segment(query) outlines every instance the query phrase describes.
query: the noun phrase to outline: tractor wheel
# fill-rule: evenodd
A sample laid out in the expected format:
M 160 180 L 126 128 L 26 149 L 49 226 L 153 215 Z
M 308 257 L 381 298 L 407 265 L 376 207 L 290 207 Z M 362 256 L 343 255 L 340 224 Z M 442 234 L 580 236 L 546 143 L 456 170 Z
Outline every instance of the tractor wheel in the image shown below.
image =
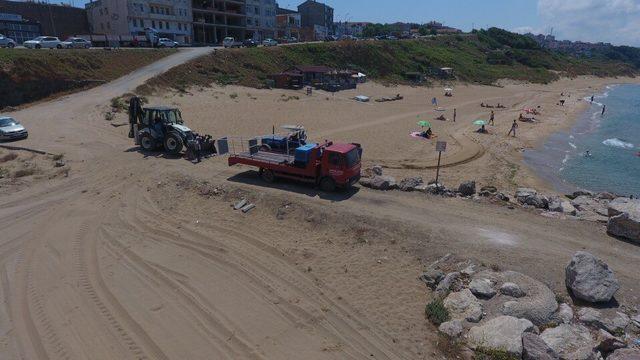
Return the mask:
M 179 134 L 176 134 L 175 132 L 172 132 L 168 133 L 165 139 L 164 144 L 165 150 L 171 154 L 177 155 L 178 154 L 182 151 L 183 145 L 183 141 Z
M 330 177 L 326 177 L 320 180 L 320 187 L 322 191 L 328 192 L 332 192 L 336 190 L 336 185 L 335 181 L 331 178 Z
M 144 151 L 151 151 L 155 150 L 155 142 L 151 135 L 147 133 L 145 133 L 140 136 L 140 145 Z
M 260 144 L 259 151 L 267 152 L 270 152 L 272 150 L 270 146 L 267 144 L 262 144 L 261 146 Z
M 266 169 L 261 169 L 260 172 L 260 176 L 265 182 L 270 183 L 271 183 L 275 182 L 275 174 L 272 170 Z

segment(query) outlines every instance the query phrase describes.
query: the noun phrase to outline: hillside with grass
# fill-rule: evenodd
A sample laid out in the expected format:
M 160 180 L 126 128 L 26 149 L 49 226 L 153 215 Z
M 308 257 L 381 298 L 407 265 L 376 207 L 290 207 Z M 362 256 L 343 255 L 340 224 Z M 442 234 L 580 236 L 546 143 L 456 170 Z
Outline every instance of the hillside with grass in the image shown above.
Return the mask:
M 336 68 L 358 70 L 368 75 L 371 79 L 384 83 L 409 83 L 406 74 L 418 72 L 426 75 L 429 81 L 438 81 L 437 70 L 442 67 L 454 67 L 457 80 L 470 83 L 491 84 L 502 78 L 538 83 L 547 83 L 563 76 L 593 75 L 602 77 L 625 76 L 635 76 L 640 70 L 640 63 L 623 57 L 610 57 L 600 54 L 588 58 L 569 55 L 542 49 L 531 39 L 499 29 L 490 29 L 471 34 L 430 37 L 416 40 L 339 42 L 304 44 L 266 48 L 235 49 L 218 51 L 173 69 L 149 82 L 146 91 L 153 87 L 183 90 L 191 86 L 207 86 L 213 83 L 224 84 L 236 84 L 253 87 L 263 86 L 268 75 L 282 71 L 294 65 L 324 65 Z
M 98 85 L 118 78 L 174 52 L 170 50 L 126 50 L 114 51 L 92 50 L 36 50 L 14 49 L 0 49 L 0 105 L 0 109 L 10 106 L 16 106 L 42 99 L 52 95 Z

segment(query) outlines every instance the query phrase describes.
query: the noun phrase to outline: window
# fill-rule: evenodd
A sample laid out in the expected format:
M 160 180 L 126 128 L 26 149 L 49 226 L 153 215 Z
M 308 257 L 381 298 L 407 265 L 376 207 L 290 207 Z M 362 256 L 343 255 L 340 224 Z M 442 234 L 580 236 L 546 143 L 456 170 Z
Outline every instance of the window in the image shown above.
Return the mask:
M 156 27 L 155 20 L 152 20 L 151 22 L 152 26 L 150 27 L 155 28 Z
M 163 22 L 161 21 L 159 21 L 159 29 L 163 29 Z
M 110 22 L 107 22 L 107 29 L 111 29 L 110 24 Z
M 340 154 L 336 153 L 329 153 L 329 157 L 328 157 L 330 165 L 335 166 L 340 166 L 341 161 L 341 157 Z
M 165 25 L 166 29 L 170 29 L 170 27 L 169 22 L 165 22 Z

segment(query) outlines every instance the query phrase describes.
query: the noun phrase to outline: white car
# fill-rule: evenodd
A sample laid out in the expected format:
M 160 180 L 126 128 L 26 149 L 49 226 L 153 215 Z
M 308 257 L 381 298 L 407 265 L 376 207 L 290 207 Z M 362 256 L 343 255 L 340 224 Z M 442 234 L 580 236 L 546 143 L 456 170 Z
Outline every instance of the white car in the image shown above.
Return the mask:
M 45 36 L 41 36 L 33 39 L 34 40 L 25 41 L 23 44 L 24 47 L 28 49 L 38 49 L 45 48 L 54 49 L 52 48 L 62 49 L 63 47 L 62 42 L 56 37 Z
M 165 47 L 172 48 L 177 48 L 179 45 L 179 43 L 170 39 L 166 38 L 160 38 L 158 41 L 158 47 L 165 48 Z
M 223 40 L 223 44 L 224 48 L 239 48 L 243 46 L 242 42 L 234 40 L 236 39 L 232 37 L 225 37 Z
M 28 133 L 26 129 L 19 122 L 14 119 L 10 117 L 6 117 L 0 116 L 0 140 L 10 140 L 23 139 L 28 137 Z
M 263 46 L 277 46 L 278 44 L 278 42 L 276 40 L 269 38 L 263 41 Z
M 73 49 L 88 49 L 92 47 L 92 45 L 91 41 L 86 40 L 82 38 L 72 37 L 61 43 L 64 48 Z
M 10 48 L 14 48 L 16 45 L 15 41 L 13 39 L 3 36 L 5 35 L 0 34 L 0 48 L 3 47 Z

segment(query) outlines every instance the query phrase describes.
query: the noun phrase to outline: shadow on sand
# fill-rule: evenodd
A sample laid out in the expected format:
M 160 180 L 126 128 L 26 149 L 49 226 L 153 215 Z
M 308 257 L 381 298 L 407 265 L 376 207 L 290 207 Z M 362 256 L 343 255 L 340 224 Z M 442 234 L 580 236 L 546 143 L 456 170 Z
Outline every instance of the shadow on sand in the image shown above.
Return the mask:
M 228 181 L 238 183 L 254 186 L 298 193 L 310 197 L 318 197 L 324 200 L 328 200 L 334 202 L 346 201 L 359 192 L 360 189 L 356 187 L 351 187 L 347 189 L 338 189 L 334 192 L 328 193 L 322 191 L 310 184 L 301 183 L 286 179 L 279 179 L 273 183 L 268 183 L 260 178 L 257 171 L 250 170 L 235 175 L 227 179 Z

